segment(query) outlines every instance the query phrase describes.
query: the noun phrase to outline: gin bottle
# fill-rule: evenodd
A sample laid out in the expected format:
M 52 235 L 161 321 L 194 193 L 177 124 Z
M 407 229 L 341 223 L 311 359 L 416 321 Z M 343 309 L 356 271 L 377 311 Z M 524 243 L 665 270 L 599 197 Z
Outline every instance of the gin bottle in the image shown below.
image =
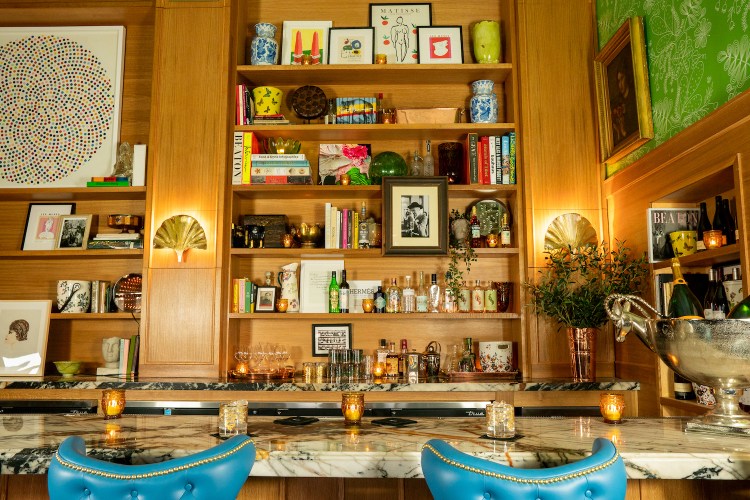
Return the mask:
M 457 312 L 456 298 L 453 291 L 450 286 L 451 277 L 452 277 L 450 272 L 445 273 L 445 280 L 443 304 L 443 312 L 449 313 L 453 313 Z
M 431 141 L 427 139 L 426 144 L 426 153 L 423 159 L 423 164 L 424 176 L 435 176 L 434 163 L 434 159 L 431 152 Z
M 423 313 L 428 312 L 429 296 L 428 288 L 425 286 L 424 279 L 424 272 L 420 270 L 419 279 L 419 283 L 418 287 L 416 291 L 416 312 Z
M 411 276 L 405 276 L 406 284 L 402 291 L 401 306 L 401 312 L 406 313 L 412 313 L 416 312 L 416 297 L 415 290 L 411 286 Z
M 374 313 L 386 313 L 386 299 L 385 294 L 382 289 L 382 286 L 378 285 L 378 289 L 374 294 Z
M 398 287 L 396 278 L 392 278 L 391 282 L 391 286 L 386 290 L 386 313 L 397 313 L 401 312 L 401 289 Z
M 441 289 L 437 282 L 437 274 L 433 273 L 431 276 L 431 284 L 429 288 L 428 311 L 432 313 L 439 313 L 442 301 L 442 296 Z
M 471 312 L 484 312 L 485 308 L 485 289 L 481 286 L 481 282 L 478 278 L 475 282 L 475 286 L 471 290 Z
M 462 313 L 467 313 L 471 311 L 471 301 L 472 301 L 470 288 L 467 286 L 465 281 L 462 281 L 459 291 L 457 302 L 458 304 L 458 311 Z

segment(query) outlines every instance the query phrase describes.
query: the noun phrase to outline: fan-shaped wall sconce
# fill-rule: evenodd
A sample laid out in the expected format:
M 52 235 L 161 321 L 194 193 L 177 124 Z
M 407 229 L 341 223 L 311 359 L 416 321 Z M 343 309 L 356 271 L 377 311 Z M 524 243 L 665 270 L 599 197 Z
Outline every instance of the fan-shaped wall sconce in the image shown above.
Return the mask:
M 584 217 L 576 213 L 565 213 L 554 219 L 545 232 L 544 250 L 553 250 L 570 247 L 575 248 L 579 248 L 586 245 L 597 245 L 597 235 L 595 230 L 589 221 Z
M 207 239 L 204 230 L 196 219 L 188 215 L 176 215 L 164 220 L 154 236 L 153 243 L 153 248 L 166 248 L 174 250 L 177 256 L 177 260 L 181 263 L 183 259 L 183 253 L 190 249 L 207 249 Z

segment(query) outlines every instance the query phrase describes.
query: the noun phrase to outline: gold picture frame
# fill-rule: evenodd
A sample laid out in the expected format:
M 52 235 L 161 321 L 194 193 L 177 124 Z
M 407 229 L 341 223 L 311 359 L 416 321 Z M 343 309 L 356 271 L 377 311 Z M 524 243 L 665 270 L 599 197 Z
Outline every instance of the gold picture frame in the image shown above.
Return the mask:
M 628 18 L 594 59 L 599 124 L 601 156 L 603 163 L 613 163 L 640 147 L 654 137 L 644 30 L 642 17 Z

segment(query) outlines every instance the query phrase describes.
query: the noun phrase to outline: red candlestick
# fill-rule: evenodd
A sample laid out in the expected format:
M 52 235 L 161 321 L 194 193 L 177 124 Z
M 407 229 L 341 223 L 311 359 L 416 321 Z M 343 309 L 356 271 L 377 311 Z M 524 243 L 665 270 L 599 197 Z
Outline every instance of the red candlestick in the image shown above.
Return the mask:
M 313 35 L 311 55 L 312 57 L 312 63 L 313 65 L 321 63 L 320 62 L 319 39 L 318 33 L 316 30 Z
M 294 64 L 301 64 L 302 58 L 302 33 L 298 30 L 296 33 L 295 43 L 293 57 Z

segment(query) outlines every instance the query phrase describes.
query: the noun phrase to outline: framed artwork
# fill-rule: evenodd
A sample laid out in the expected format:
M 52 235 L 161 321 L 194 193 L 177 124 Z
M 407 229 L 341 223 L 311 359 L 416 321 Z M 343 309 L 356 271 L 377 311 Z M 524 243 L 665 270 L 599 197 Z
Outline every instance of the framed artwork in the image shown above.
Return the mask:
M 374 28 L 329 28 L 328 64 L 373 64 L 374 60 Z
M 447 177 L 384 177 L 382 190 L 384 213 L 384 255 L 445 255 L 448 250 L 448 207 L 447 200 L 448 182 Z
M 698 208 L 648 208 L 647 213 L 648 219 L 647 223 L 648 237 L 648 259 L 649 263 L 654 263 L 674 257 L 669 234 L 674 231 L 697 230 L 700 212 Z
M 52 304 L 51 300 L 22 300 L 16 301 L 0 300 L 0 331 L 4 332 L 4 339 L 0 347 L 0 376 L 43 375 L 50 316 Z
M 643 21 L 641 17 L 634 17 L 627 20 L 607 43 L 594 60 L 600 136 L 601 156 L 604 163 L 613 163 L 651 140 L 654 136 Z
M 388 64 L 418 64 L 418 55 L 417 28 L 421 26 L 431 26 L 431 3 L 417 3 L 401 4 L 395 3 L 393 4 L 370 4 L 370 25 L 375 29 L 375 53 L 387 55 Z
M 319 165 L 318 172 L 320 184 L 334 184 L 340 180 L 340 175 L 346 173 L 353 168 L 358 168 L 361 173 L 368 174 L 371 161 L 371 144 L 319 144 Z
M 462 26 L 430 26 L 428 27 L 418 27 L 417 32 L 419 64 L 463 64 Z
M 332 21 L 284 21 L 282 29 L 282 44 L 280 65 L 303 65 L 303 59 L 310 57 L 310 64 L 326 64 L 328 59 L 326 51 L 328 47 L 327 35 L 329 30 L 332 26 Z
M 35 187 L 85 187 L 91 176 L 110 176 L 116 160 L 117 144 L 119 140 L 125 41 L 125 28 L 121 26 L 85 26 L 81 27 L 0 27 L 0 59 L 4 62 L 0 69 L 0 108 L 4 110 L 0 125 L 0 137 L 13 137 L 12 141 L 6 142 L 0 174 L 0 188 Z
M 75 212 L 75 203 L 48 204 L 30 203 L 28 212 L 21 250 L 52 250 L 55 248 L 56 236 L 59 231 L 59 216 L 64 215 L 69 215 Z
M 350 322 L 346 324 L 312 324 L 312 350 L 313 356 L 320 357 L 328 355 L 329 350 L 334 349 L 351 349 L 352 341 L 352 326 Z
M 77 215 L 65 215 L 59 216 L 58 223 L 58 231 L 55 240 L 55 249 L 68 250 L 81 250 L 86 248 L 92 221 L 92 214 L 79 214 Z
M 255 312 L 260 313 L 271 313 L 275 312 L 275 307 L 277 288 L 272 286 L 258 286 L 256 294 Z

